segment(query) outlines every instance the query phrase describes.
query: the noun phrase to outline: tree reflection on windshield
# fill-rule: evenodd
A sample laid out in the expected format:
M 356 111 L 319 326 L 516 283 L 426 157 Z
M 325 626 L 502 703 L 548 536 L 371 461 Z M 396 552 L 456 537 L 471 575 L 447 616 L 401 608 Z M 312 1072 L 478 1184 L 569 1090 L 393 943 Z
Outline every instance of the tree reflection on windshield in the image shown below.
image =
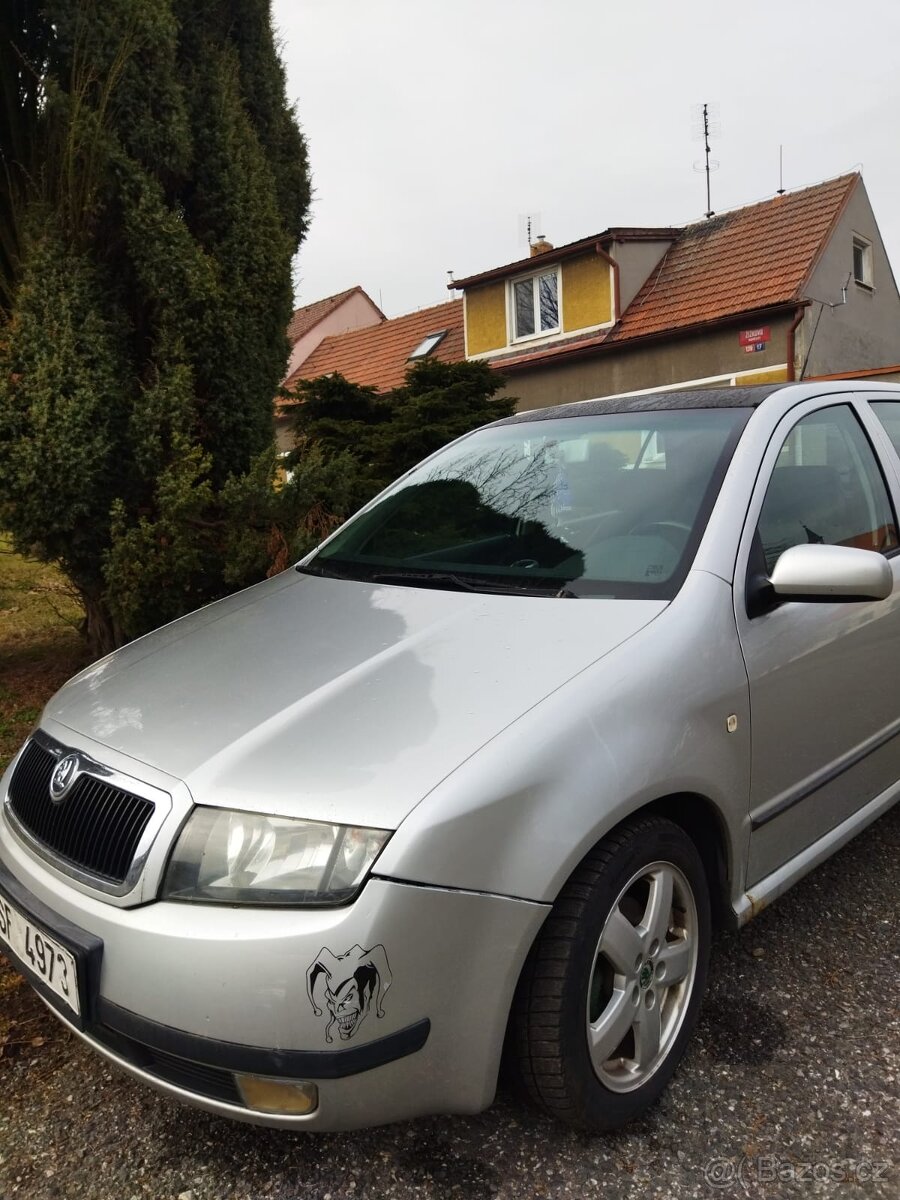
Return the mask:
M 747 416 L 739 409 L 662 411 L 516 423 L 484 429 L 452 445 L 418 467 L 335 535 L 302 570 L 414 585 L 430 576 L 433 587 L 448 583 L 464 590 L 520 590 L 544 594 L 665 595 L 678 587 L 707 517 L 723 470 Z
M 501 471 L 492 471 L 490 480 L 484 480 L 482 489 L 465 478 L 439 478 L 408 486 L 396 496 L 396 504 L 386 520 L 365 539 L 356 552 L 371 558 L 411 567 L 465 569 L 475 566 L 507 567 L 511 571 L 555 570 L 565 562 L 564 579 L 578 578 L 583 572 L 583 556 L 560 537 L 554 535 L 537 515 L 539 499 L 523 491 L 524 483 L 518 478 L 504 483 Z M 497 497 L 505 504 L 490 503 Z

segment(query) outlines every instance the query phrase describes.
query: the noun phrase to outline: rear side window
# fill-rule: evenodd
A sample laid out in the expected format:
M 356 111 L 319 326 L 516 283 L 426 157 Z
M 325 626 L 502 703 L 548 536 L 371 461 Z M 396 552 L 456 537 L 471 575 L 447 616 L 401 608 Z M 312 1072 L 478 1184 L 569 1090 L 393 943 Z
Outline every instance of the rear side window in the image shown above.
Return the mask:
M 886 487 L 873 451 L 853 411 L 846 405 L 825 408 L 804 418 L 795 425 L 783 443 L 768 488 L 759 521 L 758 530 L 769 574 L 783 551 L 798 544 L 819 543 L 857 547 L 886 553 L 898 546 L 897 526 Z
M 870 402 L 871 408 L 883 426 L 893 445 L 895 451 L 900 455 L 900 402 L 879 402 Z

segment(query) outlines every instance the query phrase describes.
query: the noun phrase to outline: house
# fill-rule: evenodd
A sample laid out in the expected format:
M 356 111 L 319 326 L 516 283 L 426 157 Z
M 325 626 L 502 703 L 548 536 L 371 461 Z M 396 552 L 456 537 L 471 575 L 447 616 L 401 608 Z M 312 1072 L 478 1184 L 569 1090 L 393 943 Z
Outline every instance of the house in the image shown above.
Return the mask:
M 861 176 L 853 173 L 683 227 L 615 228 L 556 248 L 539 238 L 528 258 L 452 282 L 464 295 L 465 355 L 484 359 L 507 377 L 507 391 L 519 397 L 521 410 L 588 398 L 657 390 L 874 373 L 884 377 L 900 372 L 900 298 Z
M 402 385 L 407 368 L 420 357 L 432 356 L 443 361 L 460 361 L 463 357 L 463 301 L 454 300 L 366 327 L 325 338 L 288 378 L 284 386 L 292 389 L 298 381 L 338 372 L 352 382 L 375 387 L 382 392 Z
M 386 319 L 380 309 L 359 285 L 295 310 L 287 327 L 287 337 L 291 348 L 285 379 L 289 378 L 325 337 L 377 324 Z
M 407 369 L 418 360 L 431 356 L 447 363 L 464 359 L 463 300 L 457 299 L 353 330 L 324 337 L 312 352 L 293 370 L 283 385 L 292 391 L 300 381 L 338 373 L 354 383 L 375 387 L 380 391 L 388 391 L 403 383 Z M 276 433 L 279 450 L 289 449 L 293 443 L 288 420 L 276 405 Z

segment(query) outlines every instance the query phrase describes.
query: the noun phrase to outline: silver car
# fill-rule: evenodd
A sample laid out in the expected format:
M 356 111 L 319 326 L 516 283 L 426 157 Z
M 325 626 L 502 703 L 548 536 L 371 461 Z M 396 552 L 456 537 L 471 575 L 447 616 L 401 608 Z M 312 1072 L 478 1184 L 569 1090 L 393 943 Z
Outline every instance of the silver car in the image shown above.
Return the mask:
M 0 784 L 0 944 L 56 1015 L 98 1053 L 164 1093 L 225 1116 L 287 1128 L 342 1130 L 440 1112 L 476 1113 L 493 1100 L 503 1048 L 527 1095 L 561 1120 L 593 1131 L 613 1128 L 650 1106 L 673 1075 L 695 1022 L 706 982 L 713 922 L 740 926 L 892 805 L 900 788 L 899 592 L 900 387 L 839 383 L 715 389 L 575 404 L 517 415 L 465 436 L 425 461 L 372 502 L 294 569 L 173 623 L 84 670 L 52 699 Z

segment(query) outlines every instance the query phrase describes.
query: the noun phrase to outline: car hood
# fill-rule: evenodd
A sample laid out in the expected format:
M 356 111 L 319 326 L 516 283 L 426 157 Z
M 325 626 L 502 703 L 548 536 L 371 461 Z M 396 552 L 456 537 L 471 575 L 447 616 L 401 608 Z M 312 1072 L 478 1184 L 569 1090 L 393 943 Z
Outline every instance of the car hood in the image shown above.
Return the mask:
M 495 735 L 583 669 L 636 633 L 666 607 L 665 602 L 483 595 L 323 578 L 290 571 L 174 622 L 93 665 L 65 685 L 47 705 L 45 717 L 187 783 L 195 802 L 393 829 L 431 789 Z

